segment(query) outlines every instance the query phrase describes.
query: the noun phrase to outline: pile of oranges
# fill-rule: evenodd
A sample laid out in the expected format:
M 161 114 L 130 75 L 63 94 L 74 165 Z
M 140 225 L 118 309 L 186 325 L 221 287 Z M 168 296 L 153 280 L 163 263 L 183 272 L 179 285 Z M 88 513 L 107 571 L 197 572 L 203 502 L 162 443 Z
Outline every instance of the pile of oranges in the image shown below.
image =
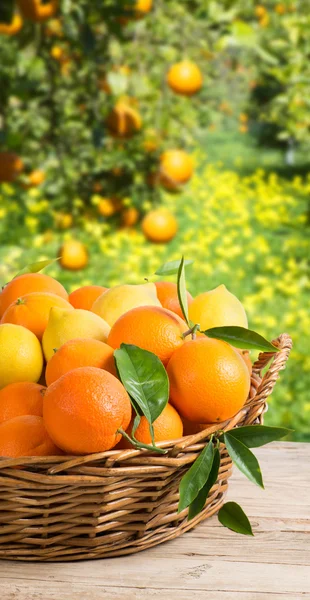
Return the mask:
M 121 431 L 131 435 L 135 413 L 129 395 L 119 378 L 113 352 L 124 343 L 134 345 L 155 354 L 165 367 L 169 381 L 170 393 L 169 402 L 154 423 L 155 442 L 178 439 L 187 434 L 199 431 L 206 424 L 223 422 L 240 410 L 248 397 L 252 367 L 248 352 L 244 353 L 223 341 L 209 338 L 200 332 L 190 333 L 182 315 L 176 284 L 166 281 L 136 285 L 120 285 L 109 289 L 99 285 L 81 287 L 69 294 L 56 279 L 41 273 L 26 273 L 15 278 L 3 288 L 0 297 L 0 456 L 10 457 L 65 454 L 78 455 L 130 447 L 128 438 L 123 437 Z M 207 328 L 226 325 L 248 326 L 246 314 L 239 300 L 222 285 L 213 290 L 204 292 L 194 298 L 187 292 L 190 321 L 200 324 L 201 332 Z M 149 423 L 143 416 L 135 433 L 136 440 L 145 444 L 151 444 Z

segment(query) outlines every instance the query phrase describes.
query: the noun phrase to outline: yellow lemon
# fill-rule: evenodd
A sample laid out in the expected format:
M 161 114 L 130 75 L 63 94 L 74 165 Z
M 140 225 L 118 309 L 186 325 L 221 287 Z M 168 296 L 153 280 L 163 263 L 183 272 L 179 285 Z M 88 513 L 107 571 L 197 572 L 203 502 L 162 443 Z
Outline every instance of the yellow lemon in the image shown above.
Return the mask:
M 121 285 L 111 288 L 102 294 L 94 303 L 91 310 L 105 320 L 111 327 L 121 315 L 134 308 L 142 306 L 162 306 L 157 296 L 155 283 L 145 283 L 147 284 L 133 285 Z
M 12 383 L 19 382 L 36 382 L 39 380 L 43 366 L 43 357 L 40 343 L 34 333 L 22 326 L 9 323 L 0 325 L 0 389 Z
M 106 342 L 110 329 L 110 327 L 103 319 L 91 312 L 83 309 L 70 310 L 53 307 L 50 312 L 48 324 L 42 338 L 43 349 L 46 360 L 48 360 L 53 356 L 55 349 L 59 349 L 65 343 L 70 340 L 77 338 L 82 338 L 95 339 Z
M 199 323 L 202 331 L 214 327 L 229 326 L 239 326 L 247 328 L 248 326 L 247 316 L 244 308 L 238 298 L 228 291 L 226 287 L 222 284 L 213 290 L 202 293 L 197 296 L 189 306 L 189 318 L 195 323 Z

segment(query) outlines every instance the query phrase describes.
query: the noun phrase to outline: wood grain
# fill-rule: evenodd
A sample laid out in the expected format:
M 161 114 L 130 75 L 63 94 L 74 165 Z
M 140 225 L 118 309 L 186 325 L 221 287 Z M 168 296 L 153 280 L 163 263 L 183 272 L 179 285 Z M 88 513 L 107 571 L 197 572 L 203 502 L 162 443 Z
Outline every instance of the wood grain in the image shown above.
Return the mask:
M 139 554 L 120 558 L 74 563 L 35 564 L 0 561 L 0 584 L 1 600 L 147 600 L 151 599 L 172 600 L 206 600 L 207 593 L 210 600 L 310 600 L 310 510 L 309 506 L 310 490 L 309 466 L 310 462 L 310 444 L 276 443 L 254 451 L 260 461 L 265 483 L 265 491 L 252 484 L 235 470 L 232 478 L 228 497 L 240 503 L 250 518 L 255 534 L 254 538 L 240 536 L 222 527 L 216 517 L 207 520 L 196 528 L 177 539 Z

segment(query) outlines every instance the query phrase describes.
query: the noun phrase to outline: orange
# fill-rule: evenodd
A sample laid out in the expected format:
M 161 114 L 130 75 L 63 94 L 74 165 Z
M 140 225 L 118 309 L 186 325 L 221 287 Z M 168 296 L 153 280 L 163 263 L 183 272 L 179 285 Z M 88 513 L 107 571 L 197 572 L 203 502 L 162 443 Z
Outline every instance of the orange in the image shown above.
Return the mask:
M 16 13 L 13 16 L 11 23 L 5 23 L 1 22 L 0 25 L 0 34 L 5 34 L 11 36 L 16 35 L 21 29 L 23 25 L 23 21 L 20 15 Z
M 170 67 L 167 76 L 167 83 L 172 90 L 178 94 L 190 96 L 195 94 L 201 89 L 203 82 L 203 76 L 198 66 L 194 62 L 187 60 L 183 60 L 180 62 L 176 63 Z
M 41 185 L 45 180 L 45 175 L 44 171 L 37 169 L 38 170 L 33 170 L 28 176 L 26 183 L 22 183 L 22 188 L 27 189 Z
M 276 5 L 274 9 L 277 14 L 282 15 L 286 13 L 286 6 L 284 4 L 280 3 Z
M 100 368 L 110 372 L 116 376 L 116 369 L 113 354 L 113 349 L 105 343 L 95 339 L 81 338 L 76 338 L 69 341 L 62 345 L 49 360 L 46 367 L 45 377 L 47 385 L 50 385 L 64 374 L 79 367 L 88 367 L 88 366 Z
M 80 367 L 65 374 L 49 386 L 44 397 L 43 410 L 43 415 L 46 428 L 50 436 L 58 446 L 68 453 L 73 454 L 83 454 L 106 451 L 115 446 L 121 438 L 118 428 L 127 429 L 130 422 L 132 410 L 129 397 L 125 389 L 118 379 L 108 372 L 94 367 Z
M 183 319 L 183 314 L 181 308 L 178 297 L 177 289 L 177 285 L 172 282 L 163 281 L 155 282 L 157 292 L 157 296 L 159 300 L 163 307 L 175 313 Z M 187 292 L 187 297 L 188 305 L 190 305 L 193 300 L 193 298 L 189 292 Z
M 68 295 L 65 289 L 58 281 L 47 275 L 40 273 L 28 273 L 16 277 L 5 286 L 0 294 L 0 317 L 2 317 L 7 308 L 20 297 L 33 292 L 46 292 L 55 294 L 67 300 L 68 299 Z
M 132 106 L 134 103 L 133 99 L 120 99 L 112 110 L 108 117 L 107 122 L 108 127 L 112 133 L 120 137 L 129 137 L 136 132 L 141 129 L 142 123 L 141 117 L 138 111 Z
M 239 127 L 239 132 L 243 134 L 247 133 L 249 128 L 248 129 L 248 125 L 244 124 L 241 124 Z
M 131 227 L 137 223 L 140 215 L 138 210 L 134 207 L 128 207 L 123 210 L 121 214 L 121 222 L 124 227 Z
M 174 440 L 181 438 L 183 435 L 183 424 L 179 415 L 173 406 L 168 403 L 158 418 L 153 422 L 154 432 L 154 437 L 155 443 L 163 441 Z M 152 442 L 147 419 L 143 416 L 135 433 L 135 438 L 139 441 L 145 444 L 151 444 Z M 121 444 L 125 448 L 131 448 L 134 446 L 124 437 Z M 131 437 L 133 422 L 132 420 L 128 429 L 127 432 Z
M 155 306 L 141 306 L 130 310 L 122 315 L 113 325 L 109 334 L 107 342 L 113 348 L 119 348 L 122 342 L 136 345 L 157 355 L 164 364 L 167 364 L 174 350 L 185 343 L 181 335 L 188 329 L 186 324 L 179 316 L 164 308 Z
M 88 286 L 84 286 L 77 289 L 70 293 L 69 298 L 68 297 L 70 303 L 74 308 L 79 309 L 89 310 L 90 311 L 94 303 L 108 288 L 102 286 L 96 285 L 90 285 Z
M 19 156 L 14 153 L 10 152 L 0 152 L 0 182 L 13 182 L 19 174 L 23 171 L 24 167 L 23 162 Z
M 35 22 L 43 22 L 56 14 L 58 7 L 58 0 L 51 0 L 48 2 L 42 2 L 42 0 L 18 0 L 18 5 L 24 17 L 31 20 Z
M 178 149 L 172 149 L 164 152 L 160 159 L 160 180 L 163 185 L 169 189 L 173 189 L 179 185 L 186 183 L 192 177 L 194 168 L 192 158 L 185 151 Z
M 61 450 L 55 446 L 46 431 L 42 417 L 31 415 L 22 415 L 8 420 L 0 424 L 0 457 L 7 457 L 42 456 L 53 456 L 61 454 Z
M 11 304 L 6 310 L 1 320 L 1 323 L 11 323 L 25 327 L 31 331 L 41 340 L 47 325 L 49 317 L 50 309 L 55 306 L 61 308 L 70 308 L 71 306 L 69 302 L 60 296 L 46 292 L 33 292 L 20 297 Z
M 60 259 L 60 263 L 63 268 L 70 270 L 77 270 L 82 269 L 86 267 L 88 263 L 88 252 L 86 246 L 81 242 L 77 240 L 69 240 L 64 242 L 59 252 Z
M 37 383 L 27 382 L 17 382 L 8 385 L 0 390 L 0 424 L 5 421 L 22 415 L 33 415 L 42 417 L 43 411 L 43 396 L 46 388 L 44 386 Z
M 225 342 L 204 337 L 199 337 L 195 340 L 189 340 L 174 352 L 167 366 L 167 371 L 170 383 L 170 400 L 182 417 L 196 423 L 208 423 L 221 422 L 234 416 L 242 407 L 247 399 L 250 387 L 250 378 L 247 366 L 242 358 L 234 348 Z
M 153 0 L 136 0 L 134 7 L 133 7 L 136 12 L 142 16 L 150 12 L 152 8 Z
M 259 18 L 260 18 L 264 17 L 267 11 L 265 7 L 261 5 L 257 5 L 255 8 L 255 15 Z
M 105 217 L 109 217 L 120 211 L 122 206 L 121 201 L 117 198 L 106 198 L 102 197 L 99 202 L 98 207 L 98 211 L 101 216 Z
M 165 243 L 171 241 L 176 235 L 178 228 L 177 222 L 174 216 L 170 212 L 163 208 L 155 209 L 146 214 L 142 222 L 142 230 L 146 238 L 150 241 L 156 243 Z
M 55 222 L 57 226 L 61 229 L 67 229 L 71 227 L 73 223 L 73 218 L 71 214 L 69 213 L 59 213 L 55 215 Z

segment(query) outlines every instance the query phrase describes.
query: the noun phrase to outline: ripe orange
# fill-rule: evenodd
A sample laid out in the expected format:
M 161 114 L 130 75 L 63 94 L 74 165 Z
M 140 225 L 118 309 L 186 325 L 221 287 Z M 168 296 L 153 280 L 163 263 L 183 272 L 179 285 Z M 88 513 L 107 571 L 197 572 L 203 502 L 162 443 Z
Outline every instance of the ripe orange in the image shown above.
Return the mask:
M 99 202 L 98 207 L 98 211 L 101 216 L 105 217 L 109 217 L 120 211 L 122 206 L 121 201 L 117 198 L 106 198 L 102 197 Z
M 153 424 L 154 430 L 154 437 L 155 443 L 157 442 L 180 439 L 183 435 L 183 424 L 179 415 L 173 406 L 168 403 L 160 415 Z M 145 444 L 151 444 L 152 442 L 147 419 L 143 416 L 135 433 L 135 436 L 137 440 Z M 133 448 L 132 444 L 124 437 L 120 445 L 125 448 Z M 133 423 L 133 419 L 127 430 L 128 435 L 131 435 Z
M 31 415 L 22 415 L 8 420 L 0 424 L 0 457 L 44 456 L 55 456 L 62 453 L 60 449 L 55 446 L 46 431 L 42 417 Z
M 136 345 L 157 355 L 164 364 L 167 364 L 174 350 L 185 343 L 181 335 L 188 329 L 186 324 L 179 316 L 164 308 L 155 306 L 141 306 L 130 310 L 122 315 L 113 325 L 109 334 L 107 342 L 112 348 L 119 348 L 122 342 Z
M 5 421 L 22 415 L 33 415 L 42 417 L 43 411 L 43 397 L 46 387 L 37 383 L 27 382 L 16 382 L 8 385 L 0 390 L 0 424 Z
M 182 417 L 197 423 L 208 423 L 221 422 L 234 416 L 242 407 L 247 399 L 250 387 L 250 378 L 247 366 L 242 358 L 234 348 L 225 342 L 204 337 L 199 337 L 195 340 L 191 340 L 186 342 L 174 352 L 168 364 L 167 369 L 170 382 L 170 400 Z
M 44 397 L 43 410 L 44 421 L 47 431 L 56 444 L 65 451 L 71 454 L 82 454 L 106 451 L 116 445 L 121 438 L 121 434 L 117 432 L 119 428 L 126 429 L 130 423 L 132 410 L 129 397 L 125 389 L 118 379 L 108 372 L 94 367 L 80 367 L 65 374 L 49 386 Z
M 1 319 L 0 323 L 11 323 L 25 327 L 31 331 L 41 340 L 47 325 L 49 317 L 50 309 L 55 306 L 61 308 L 70 308 L 71 304 L 66 300 L 60 296 L 46 292 L 33 292 L 20 297 L 11 304 L 6 310 Z
M 43 3 L 42 0 L 18 0 L 18 5 L 24 17 L 31 20 L 35 22 L 43 22 L 56 14 L 58 7 L 58 0 L 51 0 L 48 2 Z
M 17 12 L 13 16 L 11 23 L 5 23 L 1 22 L 0 25 L 0 34 L 3 34 L 11 36 L 16 35 L 21 29 L 23 25 L 23 21 L 21 17 Z
M 163 281 L 159 281 L 155 283 L 157 292 L 157 296 L 159 300 L 163 307 L 175 313 L 183 319 L 183 316 L 178 297 L 177 289 L 177 285 L 172 282 Z M 190 305 L 193 300 L 193 298 L 189 292 L 187 292 L 187 297 L 188 305 Z
M 68 299 L 68 295 L 64 287 L 55 279 L 47 275 L 40 273 L 28 273 L 16 277 L 5 286 L 0 294 L 0 317 L 2 317 L 7 308 L 20 297 L 33 292 L 46 292 L 58 295 L 66 300 Z
M 0 182 L 13 182 L 19 174 L 23 171 L 24 167 L 23 162 L 19 156 L 14 153 L 10 152 L 0 152 Z
M 164 152 L 160 159 L 160 180 L 163 185 L 169 189 L 173 189 L 182 184 L 186 183 L 192 176 L 194 167 L 192 158 L 185 151 L 178 149 L 172 149 Z
M 64 374 L 79 367 L 95 367 L 106 370 L 116 376 L 116 369 L 113 354 L 113 349 L 105 343 L 95 339 L 81 338 L 76 338 L 69 341 L 62 345 L 48 361 L 45 374 L 46 382 L 48 386 L 58 379 Z
M 183 60 L 173 65 L 172 65 L 167 74 L 167 83 L 172 90 L 178 94 L 190 96 L 196 93 L 201 89 L 203 82 L 202 74 L 198 66 L 194 62 L 187 60 Z
M 71 214 L 69 213 L 58 213 L 54 216 L 55 220 L 55 224 L 61 229 L 67 229 L 71 227 L 73 223 L 73 218 Z
M 88 263 L 88 252 L 86 246 L 81 242 L 77 240 L 69 240 L 64 242 L 59 252 L 60 259 L 60 263 L 63 268 L 70 270 L 78 270 L 82 269 L 86 267 Z
M 142 123 L 141 117 L 139 113 L 133 105 L 134 103 L 133 99 L 120 99 L 117 103 L 109 115 L 107 121 L 108 127 L 113 134 L 120 137 L 129 137 L 137 131 L 141 129 Z
M 137 223 L 140 215 L 138 210 L 134 207 L 128 207 L 123 210 L 121 214 L 121 222 L 124 227 L 131 227 Z
M 152 8 L 153 0 L 136 0 L 134 7 L 133 7 L 137 14 L 141 16 L 142 16 L 150 12 Z
M 170 242 L 176 234 L 178 230 L 178 224 L 176 219 L 169 211 L 162 208 L 158 208 L 150 211 L 144 218 L 142 222 L 142 230 L 145 236 L 149 241 L 161 244 L 163 243 Z
M 75 290 L 69 294 L 69 301 L 72 306 L 77 309 L 91 310 L 94 303 L 108 288 L 102 286 L 96 285 L 90 285 L 81 287 Z

